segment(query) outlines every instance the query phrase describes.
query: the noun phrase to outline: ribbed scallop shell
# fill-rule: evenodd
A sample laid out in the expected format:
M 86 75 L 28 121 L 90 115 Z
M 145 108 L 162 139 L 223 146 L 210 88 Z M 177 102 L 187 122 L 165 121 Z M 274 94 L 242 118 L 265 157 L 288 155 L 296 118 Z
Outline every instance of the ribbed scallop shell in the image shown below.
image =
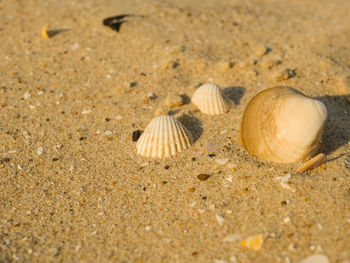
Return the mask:
M 305 96 L 304 94 L 290 87 L 274 87 L 261 92 L 251 99 L 245 110 L 242 120 L 240 132 L 241 142 L 250 153 L 264 160 L 279 163 L 292 163 L 307 159 L 318 153 L 320 149 L 324 123 L 327 117 L 327 110 L 325 105 L 321 102 Z
M 194 93 L 191 100 L 193 104 L 195 104 L 199 109 L 202 113 L 210 115 L 218 115 L 227 112 L 229 109 L 229 105 L 225 98 L 223 96 L 220 88 L 217 84 L 211 83 L 207 83 L 209 84 L 204 84 L 199 87 Z
M 159 158 L 168 157 L 180 152 L 185 149 L 189 148 L 193 141 L 192 136 L 188 130 L 184 127 L 182 123 L 173 117 L 167 115 L 163 115 L 157 117 L 150 122 L 141 136 L 138 140 L 136 145 L 137 149 L 137 153 L 141 155 L 146 157 Z

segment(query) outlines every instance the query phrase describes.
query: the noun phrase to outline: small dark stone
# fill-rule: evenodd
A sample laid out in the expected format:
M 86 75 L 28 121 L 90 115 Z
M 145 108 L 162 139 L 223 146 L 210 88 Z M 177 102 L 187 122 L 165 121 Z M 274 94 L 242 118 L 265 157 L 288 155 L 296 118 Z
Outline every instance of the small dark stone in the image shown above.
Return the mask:
M 169 169 L 169 166 L 167 165 L 163 168 L 167 170 Z
M 211 158 L 215 157 L 216 156 L 213 152 L 212 154 L 207 155 Z
M 132 88 L 136 86 L 137 86 L 138 83 L 135 81 L 130 83 L 130 88 Z
M 60 159 L 56 158 L 53 158 L 52 161 L 58 161 Z
M 281 201 L 282 206 L 283 205 L 287 205 L 287 201 L 283 200 L 285 201 Z
M 110 121 L 110 118 L 105 118 L 105 121 L 108 122 Z
M 81 141 L 87 138 L 83 137 L 80 137 L 79 140 L 81 140 Z
M 173 62 L 172 67 L 173 69 L 177 68 L 180 64 L 176 62 Z
M 207 198 L 208 197 L 204 196 L 203 195 L 202 200 L 207 200 Z
M 45 120 L 48 122 L 51 120 L 48 118 Z
M 162 181 L 163 186 L 164 185 L 168 183 L 167 181 Z
M 211 175 L 205 174 L 200 174 L 196 177 L 201 181 L 204 181 L 208 179 L 210 176 Z
M 136 142 L 140 137 L 142 133 L 142 131 L 140 130 L 135 130 L 132 134 L 132 141 Z
M 10 158 L 4 158 L 0 160 L 0 164 L 2 164 L 10 161 Z
M 197 160 L 195 159 L 197 158 L 193 157 L 191 159 L 193 162 Z
M 143 187 L 143 191 L 146 191 L 146 187 Z

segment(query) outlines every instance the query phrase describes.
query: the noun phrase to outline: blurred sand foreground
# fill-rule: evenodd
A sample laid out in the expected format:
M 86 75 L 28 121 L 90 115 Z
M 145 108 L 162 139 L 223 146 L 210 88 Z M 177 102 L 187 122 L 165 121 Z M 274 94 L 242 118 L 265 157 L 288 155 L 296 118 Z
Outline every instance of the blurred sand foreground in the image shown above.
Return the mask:
M 71 1 L 0 0 L 0 7 L 0 229 L 0 262 L 298 262 L 314 254 L 324 254 L 331 262 L 350 263 L 350 104 L 344 97 L 350 77 L 350 0 L 298 0 L 288 1 L 266 0 L 242 1 L 99 0 Z M 295 165 L 277 165 L 266 163 L 252 156 L 240 145 L 238 135 L 241 116 L 250 98 L 259 91 L 278 85 L 288 85 L 323 101 L 328 107 L 329 117 L 326 124 L 322 150 L 331 161 L 305 174 L 294 174 Z M 151 119 L 165 107 L 191 131 L 196 140 L 191 148 L 172 158 L 155 160 L 137 156 L 135 144 L 130 137 L 135 129 L 143 130 Z M 234 102 L 229 112 L 215 117 L 202 114 L 188 101 L 198 85 L 206 82 L 216 82 Z M 135 14 L 124 18 L 118 33 L 101 24 L 104 18 L 121 14 Z M 244 248 L 240 242 L 252 236 L 262 237 L 261 249 Z M 47 39 L 41 38 L 41 30 L 45 25 L 54 30 L 67 30 Z M 181 95 L 184 105 L 165 103 L 168 94 Z M 205 182 L 196 178 L 200 174 L 211 175 Z M 292 176 L 282 185 L 283 179 L 289 172 Z

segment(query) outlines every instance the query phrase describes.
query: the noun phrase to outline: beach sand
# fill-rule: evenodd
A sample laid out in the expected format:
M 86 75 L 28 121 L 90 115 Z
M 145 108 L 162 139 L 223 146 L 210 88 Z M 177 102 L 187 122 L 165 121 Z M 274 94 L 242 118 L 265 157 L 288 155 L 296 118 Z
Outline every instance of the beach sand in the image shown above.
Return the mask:
M 0 262 L 298 262 L 314 254 L 324 254 L 331 262 L 350 263 L 350 104 L 346 98 L 350 83 L 350 1 L 307 0 L 279 1 L 275 0 L 221 1 L 197 0 L 192 1 L 148 0 L 22 1 L 2 0 L 0 4 L 0 62 Z M 249 154 L 239 142 L 239 125 L 246 105 L 256 93 L 267 88 L 282 85 L 291 86 L 325 103 L 329 111 L 321 151 L 327 155 L 328 162 L 306 173 L 294 173 L 298 164 L 278 165 L 265 162 Z M 156 115 L 165 110 L 182 122 L 195 137 L 192 147 L 171 158 L 161 159 L 144 158 L 136 154 L 136 142 L 131 141 L 133 130 L 143 130 Z M 218 83 L 233 102 L 229 112 L 218 116 L 203 115 L 189 100 L 198 85 L 208 82 Z M 133 14 L 123 18 L 118 32 L 102 24 L 104 18 L 122 14 Z M 259 250 L 242 247 L 241 240 L 262 234 L 263 242 Z M 168 94 L 180 95 L 184 101 L 182 106 L 165 104 Z M 50 30 L 65 30 L 48 39 L 41 37 L 41 30 L 46 24 Z M 291 189 L 283 188 L 278 177 L 290 174 L 287 184 Z M 201 181 L 196 177 L 202 173 L 211 175 L 207 180 Z M 229 158 L 228 164 L 221 164 L 215 160 Z

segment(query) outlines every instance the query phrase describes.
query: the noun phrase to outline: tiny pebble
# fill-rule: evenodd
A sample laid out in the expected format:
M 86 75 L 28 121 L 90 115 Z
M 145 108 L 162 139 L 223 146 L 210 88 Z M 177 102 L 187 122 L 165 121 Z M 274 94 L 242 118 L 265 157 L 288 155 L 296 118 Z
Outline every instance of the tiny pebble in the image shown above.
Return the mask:
M 214 153 L 212 153 L 208 155 L 211 159 L 212 158 L 216 156 Z
M 132 141 L 136 142 L 140 137 L 142 133 L 142 131 L 140 130 L 135 130 L 132 134 Z
M 259 251 L 263 243 L 263 235 L 260 234 L 258 235 L 251 236 L 246 239 L 241 241 L 240 243 L 243 247 L 257 251 L 258 249 Z
M 227 163 L 227 167 L 230 169 L 233 169 L 237 167 L 238 166 L 234 163 L 232 162 L 228 162 L 230 163 Z
M 290 190 L 292 192 L 296 192 L 296 189 L 291 187 L 290 185 L 284 182 L 280 182 L 281 187 L 285 189 Z
M 224 179 L 228 181 L 228 182 L 232 182 L 232 177 L 231 176 Z
M 144 167 L 149 165 L 149 161 L 145 162 L 140 165 L 140 167 Z
M 88 114 L 92 112 L 91 110 L 84 109 L 82 112 L 83 115 Z
M 134 82 L 130 82 L 130 88 L 132 88 L 136 86 L 137 86 L 137 82 L 135 80 Z
M 145 229 L 146 231 L 150 231 L 151 230 L 151 226 L 146 226 Z
M 289 181 L 288 180 L 291 178 L 291 174 L 289 172 L 288 174 L 284 176 L 280 176 L 276 177 L 276 180 L 280 180 L 278 181 L 283 182 L 285 183 Z
M 29 99 L 31 96 L 32 95 L 28 92 L 27 91 L 24 95 L 24 99 Z
M 43 147 L 39 147 L 37 151 L 37 154 L 40 155 L 43 153 Z
M 169 169 L 169 165 L 166 165 L 165 167 L 164 165 L 164 169 L 168 170 Z
M 228 164 L 229 159 L 227 158 L 223 158 L 225 159 L 216 159 L 215 162 L 220 163 L 218 164 L 225 165 L 227 162 Z
M 283 219 L 283 221 L 285 224 L 290 222 L 292 220 L 288 217 L 287 217 Z
M 230 234 L 226 236 L 223 240 L 225 242 L 234 242 L 240 240 L 242 238 L 241 235 L 240 235 L 236 233 L 232 233 L 234 234 Z
M 225 218 L 219 215 L 216 215 L 216 218 L 220 225 L 224 223 L 223 222 L 225 221 Z
M 205 174 L 200 174 L 196 177 L 201 181 L 204 181 L 208 179 L 210 176 L 211 175 Z

